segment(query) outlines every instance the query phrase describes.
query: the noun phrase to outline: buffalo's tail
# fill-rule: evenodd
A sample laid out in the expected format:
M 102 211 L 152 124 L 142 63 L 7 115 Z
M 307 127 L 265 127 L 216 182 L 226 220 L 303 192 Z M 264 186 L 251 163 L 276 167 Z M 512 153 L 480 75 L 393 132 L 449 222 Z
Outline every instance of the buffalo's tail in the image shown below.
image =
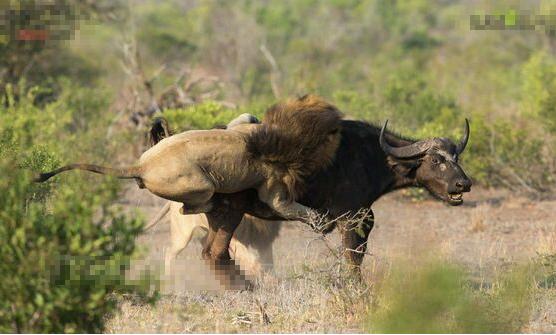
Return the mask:
M 33 180 L 36 182 L 44 182 L 56 175 L 62 172 L 76 169 L 80 170 L 84 170 L 105 175 L 109 175 L 114 176 L 118 178 L 125 179 L 136 179 L 139 183 L 141 180 L 141 169 L 137 166 L 122 168 L 113 168 L 90 164 L 70 164 L 49 172 L 41 173 L 38 177 Z
M 164 206 L 155 216 L 144 228 L 143 230 L 146 231 L 153 227 L 159 222 L 160 222 L 163 217 L 169 212 L 171 206 L 171 202 L 169 200 Z
M 151 146 L 153 146 L 165 138 L 172 136 L 173 134 L 170 128 L 166 119 L 162 117 L 158 117 L 153 121 L 151 129 L 149 132 L 149 141 Z

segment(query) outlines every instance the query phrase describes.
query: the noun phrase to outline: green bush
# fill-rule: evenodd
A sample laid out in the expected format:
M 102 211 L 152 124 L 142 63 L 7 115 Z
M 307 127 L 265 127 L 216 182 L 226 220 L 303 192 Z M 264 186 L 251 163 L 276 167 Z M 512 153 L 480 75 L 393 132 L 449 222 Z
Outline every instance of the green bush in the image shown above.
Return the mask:
M 377 101 L 368 96 L 359 93 L 355 91 L 345 90 L 335 91 L 331 98 L 332 102 L 344 113 L 349 117 L 366 119 L 370 121 L 377 121 L 381 118 L 382 114 L 378 105 Z
M 393 74 L 386 85 L 385 89 L 382 93 L 384 101 L 384 107 L 392 113 L 396 117 L 396 121 L 410 125 L 413 130 L 418 127 L 437 118 L 447 110 L 455 114 L 461 114 L 461 110 L 457 105 L 454 99 L 446 94 L 433 90 L 419 71 L 415 70 L 404 70 Z
M 2 160 L 1 167 L 5 172 L 0 181 L 0 251 L 2 258 L 0 265 L 0 279 L 3 284 L 0 288 L 0 331 L 5 333 L 20 332 L 56 333 L 79 332 L 102 332 L 104 317 L 116 310 L 116 302 L 108 298 L 112 292 L 126 292 L 131 290 L 146 293 L 147 286 L 126 281 L 124 273 L 135 250 L 135 236 L 142 231 L 143 220 L 128 218 L 109 208 L 108 204 L 116 198 L 117 193 L 113 183 L 107 183 L 94 187 L 89 186 L 87 192 L 79 188 L 78 180 L 67 187 L 58 187 L 56 198 L 47 204 L 31 200 L 35 187 L 24 172 L 11 161 Z
M 80 148 L 92 154 L 97 150 L 92 150 L 99 141 L 99 127 L 103 130 L 101 119 L 94 120 L 94 106 L 102 107 L 91 99 L 87 99 L 89 109 L 76 119 L 72 117 L 80 115 L 79 104 L 72 104 L 79 98 L 78 89 L 61 93 L 57 100 L 40 107 L 33 104 L 33 89 L 16 101 L 8 95 L 0 110 L 0 183 L 0 282 L 0 332 L 36 332 L 40 333 L 85 332 L 102 332 L 105 317 L 116 310 L 116 300 L 111 298 L 112 293 L 133 291 L 152 300 L 148 280 L 126 280 L 125 273 L 131 259 L 136 253 L 135 238 L 142 230 L 144 220 L 123 215 L 121 210 L 111 205 L 119 195 L 115 180 L 107 179 L 93 183 L 87 181 L 88 175 L 70 174 L 60 177 L 64 182 L 51 181 L 40 184 L 32 183 L 29 175 L 57 167 L 65 156 L 75 156 Z M 92 120 L 82 125 L 74 122 Z
M 539 119 L 541 125 L 545 126 L 551 131 L 556 132 L 556 60 L 543 51 L 540 51 L 532 54 L 528 61 L 522 66 L 522 88 L 521 107 L 526 115 L 532 116 Z
M 417 269 L 408 265 L 397 267 L 378 290 L 381 292 L 377 305 L 373 307 L 367 323 L 367 329 L 372 332 L 385 333 L 513 333 L 520 332 L 523 326 L 528 322 L 532 307 L 532 276 L 527 269 L 517 268 L 500 277 L 490 289 L 473 289 L 470 281 L 464 270 L 457 266 L 436 261 L 430 261 L 425 264 L 420 264 Z
M 545 254 L 540 254 L 537 260 L 537 266 L 539 270 L 537 276 L 537 282 L 540 287 L 545 288 L 552 289 L 556 288 L 556 253 L 543 253 Z
M 164 117 L 168 120 L 170 126 L 174 132 L 179 132 L 192 129 L 210 129 L 217 125 L 225 125 L 234 118 L 243 113 L 249 113 L 258 116 L 263 115 L 266 105 L 254 103 L 244 108 L 239 109 L 229 108 L 222 105 L 217 102 L 208 101 L 182 109 L 170 109 L 163 112 Z

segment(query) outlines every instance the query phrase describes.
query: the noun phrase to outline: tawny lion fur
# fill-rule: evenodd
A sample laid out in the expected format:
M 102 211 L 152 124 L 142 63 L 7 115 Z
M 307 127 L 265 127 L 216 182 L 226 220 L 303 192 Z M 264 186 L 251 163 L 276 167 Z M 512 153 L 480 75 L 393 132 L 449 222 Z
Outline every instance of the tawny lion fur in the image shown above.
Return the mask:
M 339 144 L 341 113 L 333 106 L 312 94 L 278 104 L 269 109 L 262 124 L 242 124 L 227 130 L 197 130 L 184 132 L 164 139 L 143 154 L 135 166 L 117 169 L 87 164 L 72 164 L 41 175 L 36 180 L 42 182 L 63 171 L 78 169 L 125 178 L 135 179 L 140 186 L 165 199 L 183 203 L 182 213 L 193 214 L 208 212 L 212 209 L 211 199 L 214 193 L 234 193 L 251 188 L 256 189 L 260 199 L 285 219 L 304 219 L 311 213 L 311 209 L 296 202 L 303 185 L 303 178 L 329 165 Z
M 315 95 L 306 95 L 298 99 L 291 99 L 273 106 L 266 111 L 262 124 L 248 139 L 248 149 L 254 158 L 260 160 L 271 167 L 273 182 L 283 182 L 288 188 L 288 194 L 295 198 L 303 192 L 305 178 L 319 169 L 330 164 L 340 143 L 340 127 L 341 115 L 337 108 Z

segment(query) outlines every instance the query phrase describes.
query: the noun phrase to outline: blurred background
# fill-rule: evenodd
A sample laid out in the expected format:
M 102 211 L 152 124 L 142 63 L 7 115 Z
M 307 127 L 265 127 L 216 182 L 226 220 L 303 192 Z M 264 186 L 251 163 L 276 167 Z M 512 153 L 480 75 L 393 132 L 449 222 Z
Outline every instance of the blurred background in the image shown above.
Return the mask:
M 73 1 L 11 1 L 9 14 L 3 17 L 3 36 L 0 40 L 0 88 L 3 92 L 4 108 L 18 108 L 25 103 L 39 114 L 52 110 L 43 126 L 56 128 L 50 132 L 41 131 L 47 144 L 54 135 L 59 141 L 73 133 L 83 142 L 84 133 L 94 129 L 99 141 L 106 141 L 117 135 L 140 136 L 155 114 L 164 114 L 175 128 L 210 127 L 245 111 L 259 115 L 276 100 L 301 94 L 317 93 L 336 103 L 347 116 L 380 124 L 389 117 L 393 128 L 408 136 L 457 136 L 462 130 L 465 116 L 472 120 L 471 145 L 464 159 L 471 176 L 482 185 L 505 187 L 537 195 L 554 187 L 555 157 L 553 149 L 556 115 L 554 92 L 556 88 L 556 22 L 551 1 L 370 1 L 338 0 L 326 2 L 308 0 L 294 1 Z M 504 22 L 515 26 L 521 15 L 545 14 L 547 24 L 534 30 L 472 30 L 470 15 L 480 15 L 483 21 L 486 14 L 507 16 Z M 82 154 L 103 153 L 108 144 Z M 53 149 L 55 156 L 64 157 L 64 152 Z M 118 143 L 119 148 L 138 141 Z
M 137 215 L 128 216 L 114 204 L 121 194 L 116 182 L 84 174 L 69 174 L 43 185 L 29 184 L 29 173 L 46 170 L 74 161 L 121 165 L 132 162 L 147 148 L 146 133 L 154 116 L 165 116 L 174 130 L 206 128 L 225 123 L 245 111 L 262 117 L 266 108 L 278 100 L 308 93 L 320 94 L 340 108 L 346 116 L 380 125 L 389 118 L 391 129 L 413 139 L 433 136 L 457 138 L 463 132 L 464 118 L 471 119 L 471 139 L 461 161 L 478 188 L 497 188 L 535 200 L 554 196 L 556 164 L 556 7 L 553 1 L 363 0 L 258 0 L 215 1 L 139 0 L 120 1 L 66 0 L 40 1 L 13 0 L 0 2 L 0 175 L 0 238 L 11 243 L 0 243 L 0 253 L 6 259 L 0 263 L 0 307 L 9 312 L 0 315 L 0 331 L 100 331 L 105 313 L 115 308 L 103 300 L 113 289 L 130 289 L 113 265 L 128 266 L 130 257 L 136 253 L 135 237 L 144 223 Z M 53 255 L 96 256 L 113 263 L 100 265 L 90 261 L 63 263 L 57 278 L 92 278 L 74 285 L 49 285 L 44 277 Z M 490 20 L 515 28 L 524 16 L 544 15 L 545 25 L 536 29 L 471 29 L 471 15 L 478 15 L 481 24 L 487 24 L 485 15 L 494 15 Z M 101 271 L 92 273 L 88 269 L 95 264 Z M 73 317 L 64 320 L 70 305 Z

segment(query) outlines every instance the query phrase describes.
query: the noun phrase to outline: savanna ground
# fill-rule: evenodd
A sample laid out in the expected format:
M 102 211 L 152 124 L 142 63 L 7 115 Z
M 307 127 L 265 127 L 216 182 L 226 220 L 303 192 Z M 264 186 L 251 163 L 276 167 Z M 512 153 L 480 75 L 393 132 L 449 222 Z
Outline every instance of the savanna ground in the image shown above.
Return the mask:
M 286 223 L 274 245 L 275 270 L 261 279 L 253 292 L 222 291 L 200 259 L 201 244 L 199 238 L 193 240 L 179 257 L 183 265 L 173 294 L 165 295 L 155 306 L 127 301 L 122 302 L 121 311 L 107 322 L 107 331 L 112 333 L 153 332 L 364 332 L 368 316 L 379 293 L 380 282 L 389 281 L 392 267 L 399 263 L 417 263 L 434 254 L 449 262 L 463 265 L 477 284 L 488 289 L 496 275 L 503 273 L 513 264 L 530 261 L 540 254 L 553 254 L 556 250 L 556 200 L 536 201 L 499 190 L 475 189 L 466 198 L 466 202 L 461 207 L 451 207 L 432 199 L 414 200 L 400 192 L 385 196 L 373 206 L 376 222 L 369 241 L 370 250 L 363 264 L 364 284 L 359 285 L 341 278 L 336 270 L 337 258 L 328 247 L 339 247 L 339 234 L 335 232 L 324 241 L 299 222 Z M 554 333 L 556 329 L 556 291 L 547 289 L 534 293 L 531 317 L 521 331 L 535 333 Z M 146 258 L 152 261 L 160 260 L 169 240 L 169 222 L 162 222 L 151 231 L 140 236 L 139 243 L 146 248 Z M 145 192 L 127 192 L 126 199 L 130 208 L 139 208 L 147 217 L 153 215 L 163 203 Z

